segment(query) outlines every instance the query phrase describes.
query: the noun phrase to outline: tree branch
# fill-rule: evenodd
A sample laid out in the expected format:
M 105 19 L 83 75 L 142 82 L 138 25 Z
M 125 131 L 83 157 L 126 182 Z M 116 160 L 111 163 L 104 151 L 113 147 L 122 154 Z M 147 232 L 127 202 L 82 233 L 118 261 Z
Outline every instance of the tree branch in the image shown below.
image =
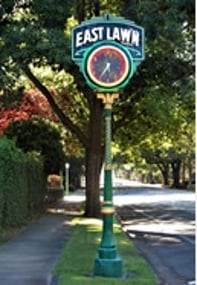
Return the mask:
M 78 139 L 84 147 L 87 147 L 87 141 L 88 141 L 85 135 L 80 129 L 80 128 L 73 123 L 63 112 L 59 107 L 55 101 L 51 94 L 48 90 L 33 74 L 28 66 L 22 66 L 23 71 L 24 71 L 27 76 L 42 93 L 47 99 L 52 109 L 57 115 L 61 121 L 64 126 L 68 128 L 71 132 L 75 134 Z

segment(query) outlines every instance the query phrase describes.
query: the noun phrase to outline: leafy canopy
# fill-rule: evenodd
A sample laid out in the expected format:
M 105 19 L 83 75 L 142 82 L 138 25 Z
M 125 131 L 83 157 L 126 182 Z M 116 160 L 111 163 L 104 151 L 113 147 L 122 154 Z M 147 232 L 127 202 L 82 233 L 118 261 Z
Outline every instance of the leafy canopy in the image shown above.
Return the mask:
M 51 84 L 57 86 L 59 96 L 56 102 L 67 118 L 65 125 L 69 127 L 72 133 L 77 133 L 78 138 L 87 147 L 89 117 L 96 109 L 95 95 L 86 85 L 84 79 L 75 65 L 71 62 L 70 29 L 75 24 L 93 16 L 97 16 L 108 11 L 134 21 L 145 28 L 145 46 L 146 58 L 127 87 L 122 93 L 119 100 L 114 104 L 114 118 L 113 129 L 114 137 L 123 148 L 133 145 L 137 145 L 151 135 L 164 131 L 165 135 L 177 138 L 177 132 L 181 137 L 182 126 L 188 123 L 191 118 L 188 113 L 193 113 L 194 107 L 193 93 L 194 87 L 194 43 L 195 1 L 178 0 L 138 1 L 132 0 L 110 1 L 110 5 L 105 1 L 64 1 L 46 0 L 20 1 L 8 0 L 1 4 L 0 20 L 1 30 L 0 35 L 1 39 L 0 44 L 1 49 L 0 60 L 1 66 L 0 70 L 1 80 L 0 84 L 3 88 L 7 82 L 11 83 L 18 80 L 18 74 L 25 71 L 29 68 L 40 82 L 47 87 Z M 46 73 L 36 72 L 36 69 L 43 70 L 43 66 Z

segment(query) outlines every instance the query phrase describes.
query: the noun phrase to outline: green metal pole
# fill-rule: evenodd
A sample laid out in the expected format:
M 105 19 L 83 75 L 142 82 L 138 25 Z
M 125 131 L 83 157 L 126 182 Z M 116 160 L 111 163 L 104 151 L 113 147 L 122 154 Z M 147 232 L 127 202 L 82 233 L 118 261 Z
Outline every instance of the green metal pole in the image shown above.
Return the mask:
M 104 112 L 105 122 L 105 159 L 104 182 L 104 199 L 102 208 L 103 220 L 103 224 L 102 237 L 99 249 L 98 250 L 98 255 L 95 260 L 95 264 L 94 273 L 95 275 L 113 277 L 122 277 L 122 261 L 120 257 L 117 257 L 116 246 L 113 233 L 113 224 L 114 208 L 113 204 L 112 183 L 112 170 L 111 147 L 111 115 L 112 113 L 111 108 L 111 104 L 106 104 Z
M 113 216 L 114 210 L 112 198 L 112 174 L 111 153 L 111 109 L 105 109 L 104 111 L 105 123 L 105 159 L 104 180 L 104 200 L 102 209 L 103 217 L 103 229 L 101 245 L 101 251 L 103 248 L 105 253 L 106 252 L 106 248 L 109 249 L 113 256 L 115 255 L 115 243 L 113 235 Z
M 69 193 L 69 167 L 70 167 L 69 163 L 66 163 L 65 166 L 65 193 L 68 197 Z

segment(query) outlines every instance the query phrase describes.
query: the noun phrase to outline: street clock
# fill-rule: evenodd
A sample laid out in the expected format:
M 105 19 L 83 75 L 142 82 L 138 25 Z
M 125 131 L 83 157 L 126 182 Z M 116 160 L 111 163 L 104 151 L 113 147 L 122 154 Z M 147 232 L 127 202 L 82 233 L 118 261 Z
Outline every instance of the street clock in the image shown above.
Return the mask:
M 84 56 L 84 63 L 82 69 L 82 71 L 86 79 L 89 86 L 95 89 L 99 90 L 103 90 L 110 91 L 117 90 L 122 88 L 126 85 L 133 74 L 133 62 L 131 54 L 123 46 L 118 43 L 110 41 L 103 41 L 98 44 L 94 44 L 90 49 L 88 49 Z

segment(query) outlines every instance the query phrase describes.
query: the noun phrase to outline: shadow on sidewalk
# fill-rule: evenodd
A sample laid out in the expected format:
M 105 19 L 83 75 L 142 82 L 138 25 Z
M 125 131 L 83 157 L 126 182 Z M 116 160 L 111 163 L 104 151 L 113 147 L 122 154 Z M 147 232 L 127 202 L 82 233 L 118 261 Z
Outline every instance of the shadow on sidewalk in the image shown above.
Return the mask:
M 14 238 L 0 246 L 0 285 L 29 285 L 50 284 L 51 278 L 52 280 L 51 272 L 55 264 L 57 259 L 61 253 L 64 246 L 72 233 L 72 225 L 71 220 L 74 216 L 78 216 L 80 213 L 79 211 L 81 206 L 80 203 L 74 204 L 63 201 L 59 201 L 52 205 L 48 205 L 46 214 L 30 224 Z

